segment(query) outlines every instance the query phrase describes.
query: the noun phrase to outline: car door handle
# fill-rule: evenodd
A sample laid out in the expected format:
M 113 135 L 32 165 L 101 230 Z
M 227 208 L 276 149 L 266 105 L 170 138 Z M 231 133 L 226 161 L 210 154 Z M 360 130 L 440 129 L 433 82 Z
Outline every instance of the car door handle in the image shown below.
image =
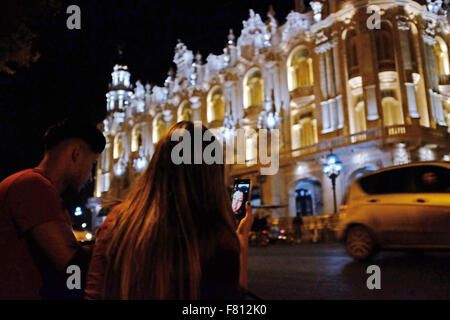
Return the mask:
M 420 203 L 424 203 L 427 201 L 425 200 L 420 198 L 415 200 L 417 201 L 416 202 Z
M 376 199 L 371 199 L 367 201 L 369 202 L 374 203 L 379 201 Z

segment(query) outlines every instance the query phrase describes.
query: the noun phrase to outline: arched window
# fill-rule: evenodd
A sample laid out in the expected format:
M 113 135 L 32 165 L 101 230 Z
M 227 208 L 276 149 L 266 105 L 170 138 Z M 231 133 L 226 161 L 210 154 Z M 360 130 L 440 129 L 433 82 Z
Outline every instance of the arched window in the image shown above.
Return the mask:
M 116 159 L 120 158 L 124 151 L 124 144 L 123 137 L 123 133 L 120 133 L 116 135 L 114 139 L 114 143 L 113 158 Z
M 291 58 L 288 61 L 288 86 L 290 91 L 302 86 L 312 86 L 314 81 L 313 76 L 312 59 L 308 49 L 304 47 L 301 47 L 294 51 Z
M 386 96 L 382 98 L 383 117 L 384 125 L 386 126 L 390 126 L 404 124 L 403 118 L 403 114 L 401 106 L 398 100 L 391 96 Z
M 316 121 L 312 119 L 312 115 L 304 118 L 303 117 L 300 121 L 300 136 L 301 146 L 309 146 L 315 144 L 317 141 L 316 136 Z
M 348 73 L 348 77 L 349 79 L 359 75 L 359 66 L 357 52 L 357 39 L 355 30 L 351 30 L 347 31 L 346 36 L 346 58 Z
M 207 119 L 208 123 L 217 120 L 222 121 L 225 116 L 225 103 L 223 93 L 221 87 L 217 86 L 210 90 L 207 100 Z
M 192 106 L 188 101 L 184 101 L 180 106 L 178 109 L 178 121 L 192 121 L 193 117 L 192 118 L 193 114 Z
M 295 208 L 295 212 L 296 216 L 305 216 L 318 215 L 322 214 L 323 210 L 322 187 L 320 183 L 317 179 L 313 178 L 308 178 L 300 180 L 295 186 L 294 199 Z
M 381 105 L 383 109 L 383 120 L 385 126 L 393 126 L 401 124 L 404 124 L 402 107 L 399 101 L 395 97 L 395 90 L 386 90 L 381 92 Z
M 387 22 L 382 22 L 379 29 L 374 29 L 375 35 L 376 49 L 378 65 L 378 71 L 393 71 L 396 69 L 395 64 L 395 60 L 394 45 L 392 35 L 392 30 Z
M 307 113 L 303 114 L 296 120 L 294 120 L 295 124 L 292 127 L 292 149 L 296 149 L 305 147 L 313 145 L 317 143 L 317 124 L 315 119 L 313 119 L 311 111 Z
M 435 52 L 436 60 L 438 75 L 446 75 L 450 74 L 449 58 L 447 45 L 443 39 L 439 37 L 436 37 Z
M 262 75 L 259 69 L 255 69 L 250 72 L 247 76 L 244 81 L 244 108 L 247 108 L 251 106 L 263 104 L 264 100 L 264 86 L 263 82 Z
M 136 152 L 140 150 L 143 145 L 143 133 L 142 126 L 138 125 L 133 128 L 132 135 L 131 151 L 134 152 Z
M 152 133 L 153 142 L 154 144 L 158 143 L 158 142 L 165 132 L 166 130 L 166 124 L 163 118 L 163 114 L 162 113 L 158 113 L 153 120 Z

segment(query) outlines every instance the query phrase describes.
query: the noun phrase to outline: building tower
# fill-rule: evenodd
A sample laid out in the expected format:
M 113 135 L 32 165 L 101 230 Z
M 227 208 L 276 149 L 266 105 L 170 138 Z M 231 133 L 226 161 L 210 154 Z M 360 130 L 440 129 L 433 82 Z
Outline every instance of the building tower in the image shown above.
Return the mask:
M 108 115 L 114 115 L 115 120 L 118 120 L 119 123 L 123 121 L 124 119 L 126 107 L 130 104 L 132 95 L 133 94 L 132 87 L 130 80 L 130 74 L 126 65 L 119 65 L 115 64 L 112 74 L 112 83 L 110 83 L 108 93 L 106 94 L 107 102 L 107 111 Z

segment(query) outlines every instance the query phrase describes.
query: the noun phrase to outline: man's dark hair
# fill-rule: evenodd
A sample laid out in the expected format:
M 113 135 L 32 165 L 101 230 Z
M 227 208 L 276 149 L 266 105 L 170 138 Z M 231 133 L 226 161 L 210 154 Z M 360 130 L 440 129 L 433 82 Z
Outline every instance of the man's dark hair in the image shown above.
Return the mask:
M 73 138 L 79 138 L 88 144 L 92 152 L 100 154 L 104 149 L 106 142 L 104 135 L 102 133 L 94 124 L 77 120 L 72 120 L 66 119 L 61 122 L 48 128 L 44 137 L 44 143 L 45 151 L 51 150 L 54 147 L 63 141 Z

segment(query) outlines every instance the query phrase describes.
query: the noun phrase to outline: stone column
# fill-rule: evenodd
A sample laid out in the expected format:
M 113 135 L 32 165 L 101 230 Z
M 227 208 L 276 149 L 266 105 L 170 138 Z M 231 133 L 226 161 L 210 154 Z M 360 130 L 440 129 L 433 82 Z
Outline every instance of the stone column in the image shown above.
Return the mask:
M 343 106 L 342 95 L 340 94 L 336 97 L 337 109 L 337 120 L 338 118 L 337 127 L 338 129 L 342 129 L 344 125 L 344 119 Z
M 433 118 L 437 125 L 448 126 L 444 118 L 442 101 L 439 93 L 438 78 L 437 64 L 436 59 L 434 52 L 434 47 L 436 40 L 429 35 L 424 33 L 423 37 L 425 45 L 425 52 L 427 64 L 428 77 L 429 85 L 430 89 L 429 89 L 431 104 Z
M 417 101 L 415 85 L 413 80 L 412 73 L 414 72 L 412 62 L 411 54 L 411 50 L 416 50 L 410 47 L 409 39 L 409 35 L 410 29 L 407 20 L 398 20 L 397 23 L 400 41 L 400 49 L 402 58 L 403 68 L 405 70 L 402 70 L 405 80 L 404 84 L 406 92 L 407 100 L 408 111 L 411 118 L 421 118 L 417 108 Z
M 335 130 L 338 126 L 337 104 L 337 102 L 335 98 L 333 98 L 328 100 L 330 112 L 330 125 L 332 130 Z
M 327 100 L 329 96 L 327 88 L 327 79 L 326 60 L 323 53 L 319 53 L 318 55 L 319 59 L 320 69 L 320 86 L 322 93 L 322 98 L 325 100 Z
M 418 113 L 416 97 L 416 91 L 414 82 L 405 82 L 404 84 L 406 88 L 407 98 L 408 104 L 409 114 L 411 118 L 420 118 L 420 114 Z
M 379 117 L 377 108 L 376 93 L 376 85 L 374 84 L 372 85 L 368 85 L 364 87 L 364 89 L 367 101 L 367 120 L 371 121 L 372 120 L 377 120 Z
M 319 104 L 321 104 L 322 114 L 322 133 L 327 133 L 331 131 L 330 113 L 329 106 L 329 101 L 327 100 L 328 101 L 323 101 Z
M 339 56 L 338 39 L 335 37 L 333 38 L 335 45 L 331 48 L 332 52 L 334 73 L 334 78 L 336 101 L 337 125 L 336 129 L 342 129 L 344 125 L 343 101 L 342 98 L 342 87 L 340 79 L 340 65 Z

